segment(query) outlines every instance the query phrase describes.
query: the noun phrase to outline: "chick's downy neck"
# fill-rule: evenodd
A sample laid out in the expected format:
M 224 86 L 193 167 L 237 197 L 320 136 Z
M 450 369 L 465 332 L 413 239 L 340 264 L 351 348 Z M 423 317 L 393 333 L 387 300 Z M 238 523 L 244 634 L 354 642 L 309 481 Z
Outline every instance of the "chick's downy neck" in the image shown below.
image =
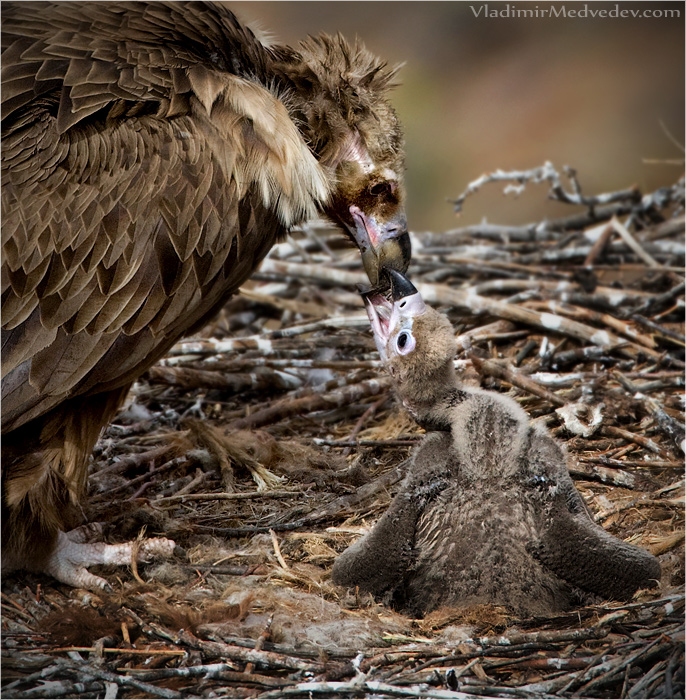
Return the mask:
M 440 368 L 431 372 L 423 372 L 420 367 L 403 377 L 393 375 L 396 380 L 396 392 L 403 405 L 420 427 L 430 431 L 451 431 L 451 410 L 466 399 L 468 394 L 461 386 L 458 380 L 451 360 Z

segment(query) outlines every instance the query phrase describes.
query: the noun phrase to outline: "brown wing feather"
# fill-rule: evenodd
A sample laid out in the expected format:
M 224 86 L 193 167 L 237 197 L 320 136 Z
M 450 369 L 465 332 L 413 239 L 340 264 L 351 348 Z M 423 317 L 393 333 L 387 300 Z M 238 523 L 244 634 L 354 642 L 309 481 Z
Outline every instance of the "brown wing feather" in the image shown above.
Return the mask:
M 277 96 L 253 80 L 263 72 L 267 53 L 228 11 L 198 3 L 63 3 L 41 6 L 12 5 L 3 17 L 3 81 L 7 75 L 9 92 L 3 91 L 3 371 L 3 431 L 13 430 L 73 396 L 115 389 L 132 381 L 184 334 L 208 319 L 253 270 L 285 227 L 310 213 L 327 195 L 327 181 Z M 250 80 L 238 76 L 243 69 Z
M 607 598 L 625 599 L 631 596 L 637 589 L 651 587 L 660 580 L 660 562 L 647 551 L 613 536 L 596 523 L 570 477 L 562 450 L 544 431 L 532 431 L 527 459 L 532 473 L 536 473 L 547 492 L 546 516 L 540 529 L 540 540 L 533 543 L 532 549 L 538 558 L 559 577 L 582 589 Z

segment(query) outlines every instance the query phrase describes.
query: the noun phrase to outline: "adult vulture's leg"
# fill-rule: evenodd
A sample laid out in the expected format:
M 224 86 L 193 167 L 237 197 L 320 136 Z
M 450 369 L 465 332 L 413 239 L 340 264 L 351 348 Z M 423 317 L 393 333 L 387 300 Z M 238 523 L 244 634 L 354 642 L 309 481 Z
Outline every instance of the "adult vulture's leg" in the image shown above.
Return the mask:
M 152 538 L 141 542 L 129 542 L 110 545 L 100 542 L 89 543 L 79 542 L 80 529 L 66 533 L 58 530 L 55 546 L 41 570 L 62 582 L 73 586 L 91 589 L 106 589 L 110 587 L 106 580 L 89 572 L 86 567 L 99 564 L 120 565 L 131 564 L 134 553 L 138 562 L 146 561 L 153 556 L 170 556 L 176 548 L 174 541 L 164 538 Z
M 3 435 L 2 512 L 2 561 L 4 570 L 23 569 L 46 573 L 69 585 L 95 589 L 108 587 L 107 581 L 88 572 L 86 567 L 99 564 L 128 564 L 136 550 L 140 561 L 154 555 L 169 556 L 175 549 L 174 541 L 155 537 L 140 544 L 132 542 L 112 545 L 84 542 L 84 529 L 65 533 L 76 520 L 78 502 L 85 489 L 89 457 L 103 427 L 110 421 L 125 398 L 129 385 L 113 391 L 66 401 L 44 415 L 10 432 Z

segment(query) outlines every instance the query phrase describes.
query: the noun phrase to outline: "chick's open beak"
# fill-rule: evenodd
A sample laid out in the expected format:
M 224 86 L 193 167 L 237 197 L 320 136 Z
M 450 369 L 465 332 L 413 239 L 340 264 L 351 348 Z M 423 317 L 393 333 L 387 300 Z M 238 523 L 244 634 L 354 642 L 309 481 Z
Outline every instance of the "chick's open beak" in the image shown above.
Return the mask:
M 392 268 L 387 272 L 390 279 L 390 301 L 383 293 L 376 289 L 361 293 L 371 325 L 375 342 L 382 361 L 386 362 L 387 356 L 386 348 L 389 339 L 398 328 L 407 320 L 422 315 L 426 310 L 426 306 L 420 294 L 407 277 Z
M 411 244 L 404 215 L 400 215 L 385 222 L 378 221 L 375 216 L 364 212 L 355 205 L 351 205 L 349 210 L 353 220 L 352 236 L 359 248 L 366 273 L 372 285 L 377 286 L 384 282 L 384 272 L 393 270 L 403 272 L 407 270 L 411 256 Z

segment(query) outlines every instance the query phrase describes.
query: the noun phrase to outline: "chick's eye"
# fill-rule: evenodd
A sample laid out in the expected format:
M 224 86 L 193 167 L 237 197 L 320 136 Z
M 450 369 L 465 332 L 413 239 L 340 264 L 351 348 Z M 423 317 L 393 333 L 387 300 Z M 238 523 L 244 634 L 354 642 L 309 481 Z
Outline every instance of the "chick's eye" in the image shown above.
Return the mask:
M 405 355 L 411 352 L 415 347 L 415 340 L 412 334 L 408 331 L 403 331 L 398 334 L 395 342 L 397 351 L 400 355 Z

